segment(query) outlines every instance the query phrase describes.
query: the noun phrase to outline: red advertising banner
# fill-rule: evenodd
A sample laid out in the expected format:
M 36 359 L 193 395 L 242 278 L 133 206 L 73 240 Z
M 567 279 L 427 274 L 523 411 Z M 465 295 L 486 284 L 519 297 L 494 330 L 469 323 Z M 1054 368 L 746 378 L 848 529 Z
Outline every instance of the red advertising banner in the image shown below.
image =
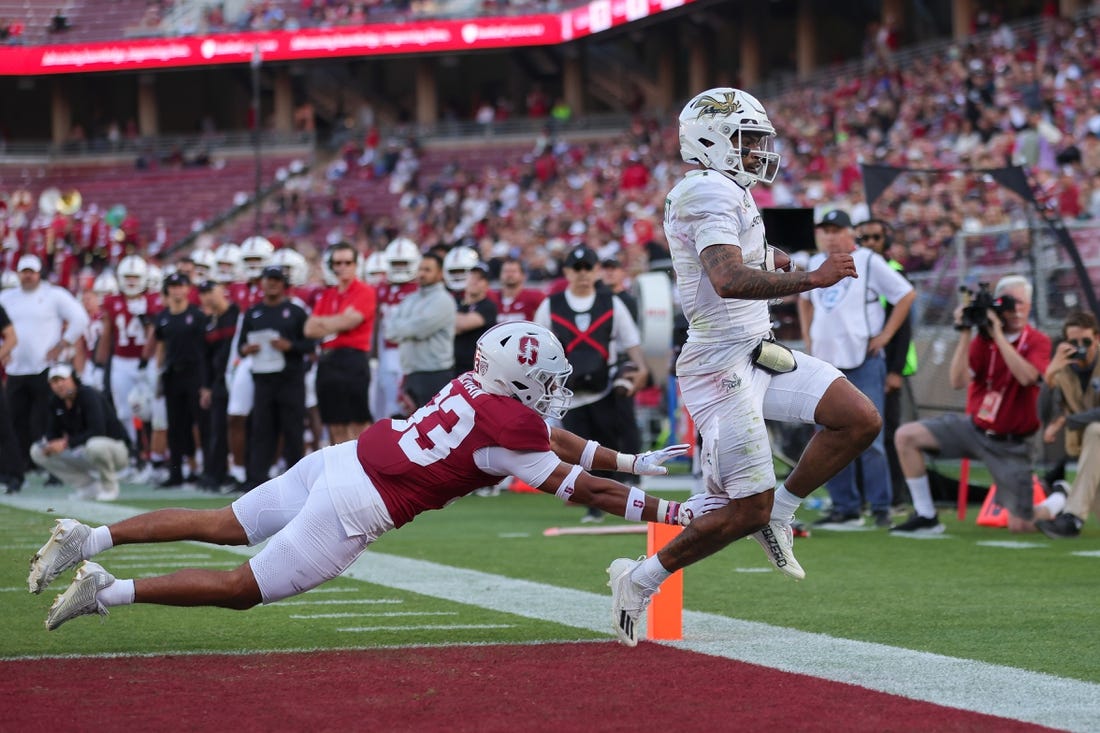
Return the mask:
M 250 63 L 257 50 L 264 61 L 273 61 L 395 54 L 416 54 L 560 44 L 692 3 L 696 0 L 594 0 L 588 4 L 555 14 L 425 21 L 289 31 L 261 32 L 39 46 L 0 46 L 0 75 L 13 76 L 128 70 L 140 70 L 226 64 Z

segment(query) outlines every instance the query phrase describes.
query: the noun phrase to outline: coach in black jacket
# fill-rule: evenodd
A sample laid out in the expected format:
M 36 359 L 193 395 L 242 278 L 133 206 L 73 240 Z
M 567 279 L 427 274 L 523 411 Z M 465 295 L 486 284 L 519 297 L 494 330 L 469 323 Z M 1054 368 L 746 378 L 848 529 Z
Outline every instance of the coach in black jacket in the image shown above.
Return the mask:
M 44 438 L 30 447 L 32 460 L 66 484 L 77 488 L 74 498 L 107 501 L 116 499 L 119 494 L 118 471 L 127 466 L 129 457 L 125 431 L 116 414 L 110 407 L 105 396 L 94 388 L 81 384 L 74 374 L 71 364 L 54 364 L 48 371 L 49 385 L 53 393 L 48 404 L 47 426 Z
M 250 489 L 266 481 L 275 455 L 277 439 L 281 432 L 283 439 L 283 457 L 288 467 L 300 460 L 304 452 L 305 386 L 306 356 L 313 353 L 317 341 L 304 337 L 304 325 L 308 316 L 304 309 L 286 298 L 287 281 L 282 267 L 268 266 L 262 272 L 260 283 L 264 299 L 247 310 L 242 320 L 239 347 L 240 356 L 253 356 L 251 361 L 255 387 L 255 397 L 251 417 L 251 435 L 247 466 L 246 488 Z

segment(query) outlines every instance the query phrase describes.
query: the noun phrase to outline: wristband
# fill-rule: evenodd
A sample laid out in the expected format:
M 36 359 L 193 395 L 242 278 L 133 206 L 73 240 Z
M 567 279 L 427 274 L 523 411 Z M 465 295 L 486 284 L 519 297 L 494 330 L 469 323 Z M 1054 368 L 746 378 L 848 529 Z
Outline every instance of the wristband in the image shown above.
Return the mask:
M 633 521 L 642 521 L 642 514 L 645 507 L 646 494 L 641 490 L 635 487 L 632 487 L 627 498 L 624 514 L 625 519 Z
M 657 509 L 657 521 L 670 524 L 675 522 L 668 522 L 668 513 L 670 502 L 664 499 L 659 499 Z
M 579 465 L 587 470 L 592 470 L 592 465 L 599 443 L 590 439 L 585 445 L 579 459 Z
M 634 454 L 617 453 L 616 460 L 616 470 L 625 473 L 633 473 L 634 465 L 636 457 Z

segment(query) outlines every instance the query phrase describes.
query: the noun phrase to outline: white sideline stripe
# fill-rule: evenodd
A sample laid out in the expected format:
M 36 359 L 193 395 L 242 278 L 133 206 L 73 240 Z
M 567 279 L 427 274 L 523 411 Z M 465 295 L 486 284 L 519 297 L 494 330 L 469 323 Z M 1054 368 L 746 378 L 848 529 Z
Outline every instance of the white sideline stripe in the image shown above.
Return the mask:
M 1095 732 L 1100 713 L 1100 684 L 988 663 L 872 643 L 839 638 L 687 610 L 684 614 L 685 642 L 666 642 L 669 646 L 850 684 L 931 703 L 1083 733 Z M 608 596 L 367 551 L 343 575 L 386 587 L 601 633 L 612 639 Z M 114 522 L 144 510 L 123 505 L 57 501 L 18 495 L 0 497 L 0 504 L 43 513 L 52 507 L 57 516 L 74 516 L 97 522 Z M 223 550 L 249 556 L 255 548 L 227 547 Z
M 6 587 L 0 588 L 0 592 L 29 592 L 28 587 L 26 586 L 20 586 L 18 587 Z
M 738 568 L 734 568 L 734 572 L 739 573 L 744 573 L 748 574 L 757 573 L 768 573 L 772 572 L 772 568 L 758 567 L 740 567 Z
M 1086 557 L 1100 557 L 1100 551 L 1077 551 L 1070 553 L 1075 556 Z
M 391 611 L 378 613 L 291 613 L 287 619 L 394 619 L 398 616 L 454 616 L 459 615 L 459 611 Z
M 419 625 L 397 626 L 374 626 L 356 627 L 336 628 L 337 632 L 356 632 L 395 631 L 422 630 L 472 630 L 513 628 L 513 625 L 505 624 L 468 624 L 464 625 Z

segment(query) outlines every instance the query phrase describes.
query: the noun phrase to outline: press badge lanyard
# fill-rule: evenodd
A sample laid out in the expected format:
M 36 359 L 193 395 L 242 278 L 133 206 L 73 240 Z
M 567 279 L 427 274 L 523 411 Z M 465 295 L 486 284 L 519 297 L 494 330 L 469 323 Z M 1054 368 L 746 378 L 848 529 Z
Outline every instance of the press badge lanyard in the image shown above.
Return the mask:
M 993 380 L 994 370 L 999 354 L 999 349 L 992 339 L 989 347 L 990 354 L 985 377 L 985 383 L 987 390 L 978 411 L 977 417 L 991 424 L 995 420 L 1004 396 L 1003 391 L 999 390 L 993 390 Z M 1020 335 L 1014 347 L 1019 352 L 1026 343 L 1026 328 Z M 1009 368 L 1005 363 L 1005 369 Z

